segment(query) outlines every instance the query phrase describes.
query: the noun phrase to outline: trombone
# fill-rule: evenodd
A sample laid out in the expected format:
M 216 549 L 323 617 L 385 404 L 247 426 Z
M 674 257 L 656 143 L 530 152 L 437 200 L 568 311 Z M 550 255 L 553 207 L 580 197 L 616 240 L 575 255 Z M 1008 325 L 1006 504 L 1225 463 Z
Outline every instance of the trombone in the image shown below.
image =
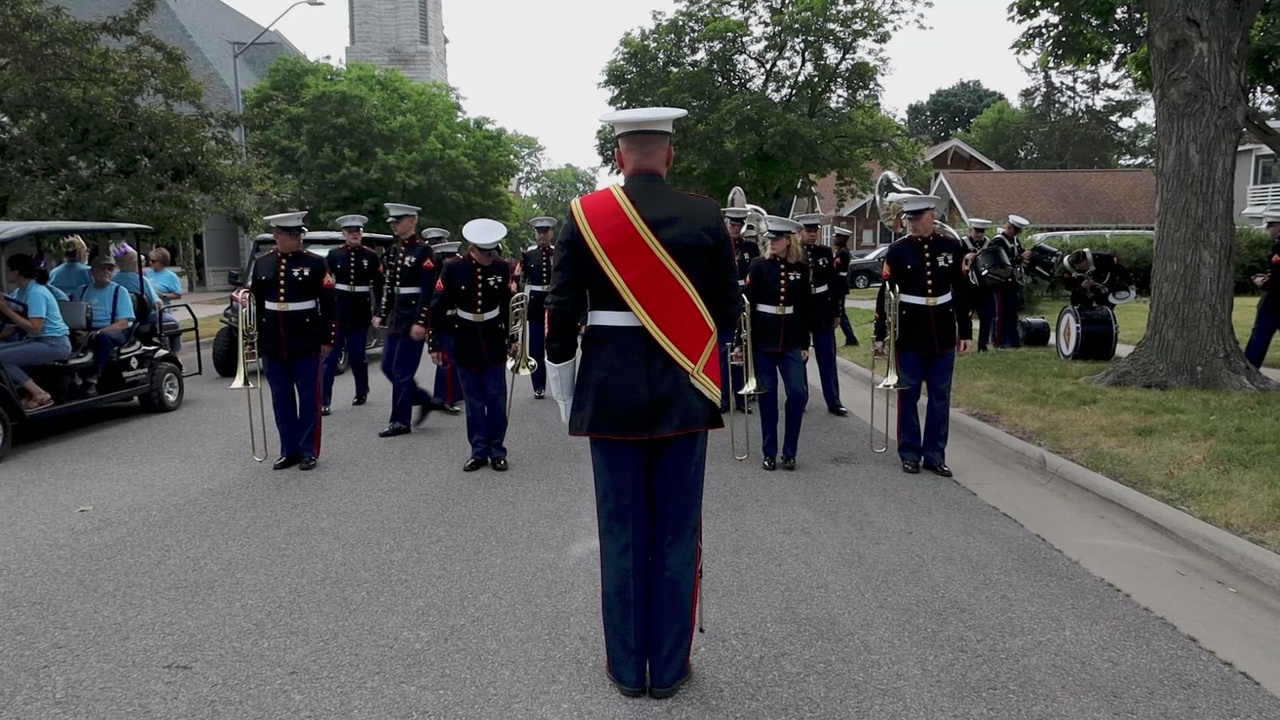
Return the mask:
M 268 441 L 263 389 L 261 360 L 256 359 L 257 321 L 255 300 L 250 290 L 241 287 L 233 293 L 233 300 L 238 306 L 238 354 L 237 372 L 229 389 L 245 389 L 246 393 L 252 458 L 259 463 L 265 462 L 268 455 Z M 249 361 L 250 345 L 254 348 L 254 359 L 258 361 L 255 368 L 256 382 L 248 378 L 247 365 Z M 253 389 L 257 388 L 260 430 L 255 428 L 253 408 Z M 261 436 L 262 452 L 259 456 L 258 446 L 259 432 Z
M 752 336 L 750 321 L 750 303 L 744 294 L 741 298 L 743 306 L 735 332 L 734 340 L 726 345 L 726 351 L 730 368 L 736 365 L 743 366 L 744 387 L 736 393 L 744 396 L 744 417 L 753 396 L 760 394 L 754 364 Z M 743 451 L 739 453 L 738 448 L 735 415 L 737 414 L 732 406 L 729 409 L 729 425 L 731 441 L 731 449 L 734 459 L 742 461 L 750 457 L 750 420 L 743 419 Z M 734 360 L 735 349 L 741 352 L 741 359 Z M 723 380 L 732 386 L 732 371 L 730 377 Z
M 531 375 L 537 369 L 537 361 L 530 357 L 527 318 L 527 308 L 529 300 L 528 292 L 521 292 L 514 295 L 510 303 L 509 318 L 510 333 L 513 337 L 511 343 L 518 345 L 517 355 L 507 359 L 507 368 L 512 374 L 512 378 L 506 410 L 509 418 L 514 393 L 515 377 Z
M 876 360 L 877 356 L 873 349 L 871 361 L 871 392 L 870 437 L 871 449 L 876 453 L 883 453 L 888 450 L 889 438 L 890 402 L 894 392 L 906 387 L 899 379 L 896 355 L 896 343 L 898 331 L 899 292 L 886 285 L 884 286 L 886 319 L 885 368 L 883 380 L 877 384 L 875 380 Z M 876 397 L 884 390 L 883 445 L 877 444 L 876 415 Z

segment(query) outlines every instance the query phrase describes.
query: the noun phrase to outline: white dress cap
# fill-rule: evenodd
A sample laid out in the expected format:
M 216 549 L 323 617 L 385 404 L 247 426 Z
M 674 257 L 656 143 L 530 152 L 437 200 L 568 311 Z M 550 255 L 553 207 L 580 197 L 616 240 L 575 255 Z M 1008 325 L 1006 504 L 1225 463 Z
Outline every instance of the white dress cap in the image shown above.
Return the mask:
M 446 229 L 435 227 L 424 229 L 421 234 L 422 238 L 429 241 L 434 240 L 443 240 L 450 237 L 450 232 Z
M 811 213 L 809 214 L 803 214 L 795 216 L 793 219 L 801 225 L 821 225 L 823 217 L 823 215 L 819 213 Z
M 767 215 L 765 221 L 766 232 L 771 235 L 776 236 L 780 236 L 800 231 L 803 227 L 801 223 L 794 220 L 779 216 Z
M 547 216 L 533 218 L 530 222 L 531 226 L 537 229 L 542 230 L 540 229 L 554 228 L 557 223 L 556 218 Z
M 615 137 L 621 138 L 627 135 L 643 133 L 674 135 L 674 120 L 687 116 L 689 111 L 680 108 L 652 107 L 622 110 L 609 113 L 599 118 L 600 122 L 613 124 Z
M 386 209 L 390 220 L 395 220 L 407 216 L 416 215 L 421 211 L 421 207 L 398 203 L 383 203 Z
M 748 216 L 748 212 L 747 208 L 731 207 L 729 208 L 724 208 L 723 210 L 725 217 L 732 219 L 744 220 Z
M 847 236 L 853 236 L 853 231 L 846 228 L 837 226 L 838 227 L 833 227 L 833 232 L 838 235 Z
M 471 244 L 486 250 L 496 248 L 506 236 L 507 228 L 501 222 L 487 218 L 477 218 L 466 223 L 461 230 L 463 237 Z
M 938 196 L 928 195 L 905 195 L 900 197 L 900 201 L 901 211 L 905 214 L 911 214 L 933 209 L 935 208 L 940 199 Z
M 347 215 L 341 217 L 336 220 L 336 224 L 341 228 L 358 227 L 363 228 L 368 222 L 368 217 L 361 215 Z
M 285 229 L 298 229 L 303 228 L 304 221 L 307 211 L 284 213 L 264 217 L 264 220 L 274 227 Z
M 453 241 L 451 242 L 445 242 L 434 244 L 432 247 L 433 251 L 440 253 L 459 253 L 461 243 L 458 241 Z
M 991 226 L 992 222 L 989 220 L 978 218 L 971 218 L 968 222 L 969 228 L 982 229 L 986 229 Z
M 1027 227 L 1031 224 L 1026 218 L 1016 215 L 1008 215 L 1008 223 L 1018 229 L 1022 229 Z

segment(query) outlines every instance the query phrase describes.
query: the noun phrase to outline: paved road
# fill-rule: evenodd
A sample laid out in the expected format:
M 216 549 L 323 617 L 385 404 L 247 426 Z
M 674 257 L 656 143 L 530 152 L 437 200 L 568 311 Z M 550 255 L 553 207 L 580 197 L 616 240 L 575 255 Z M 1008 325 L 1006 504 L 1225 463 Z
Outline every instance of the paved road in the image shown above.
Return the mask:
M 758 460 L 733 462 L 724 432 L 711 445 L 705 523 L 707 634 L 697 638 L 694 681 L 671 702 L 622 699 L 604 682 L 593 503 L 586 444 L 566 438 L 553 404 L 519 388 L 510 438 L 512 471 L 463 475 L 463 417 L 436 417 L 410 437 L 379 441 L 389 388 L 378 377 L 369 407 L 339 406 L 327 422 L 320 470 L 274 472 L 249 460 L 242 397 L 219 378 L 193 378 L 179 413 L 148 417 L 126 407 L 105 410 L 75 432 L 28 439 L 0 468 L 0 718 L 628 718 L 660 714 L 670 718 L 1280 718 L 1279 700 L 959 485 L 930 476 L 903 476 L 892 459 L 866 450 L 866 425 L 824 413 L 815 387 L 796 473 L 759 471 Z M 343 377 L 336 395 L 348 397 L 350 377 Z

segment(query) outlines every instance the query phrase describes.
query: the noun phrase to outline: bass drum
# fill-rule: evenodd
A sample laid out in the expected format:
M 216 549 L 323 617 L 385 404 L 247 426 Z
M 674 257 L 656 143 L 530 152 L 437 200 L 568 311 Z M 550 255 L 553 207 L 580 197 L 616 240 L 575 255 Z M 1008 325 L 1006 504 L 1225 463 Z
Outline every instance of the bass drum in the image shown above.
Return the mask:
M 972 264 L 971 273 L 971 280 L 990 287 L 999 285 L 1009 280 L 1013 275 L 1013 266 L 1007 254 L 1003 248 L 989 244 L 978 252 Z
M 1109 361 L 1114 357 L 1118 340 L 1118 327 L 1114 313 L 1110 307 L 1089 307 L 1067 306 L 1060 313 L 1057 320 L 1056 343 L 1059 356 L 1064 360 Z
M 1027 317 L 1019 319 L 1018 332 L 1022 345 L 1029 347 L 1046 347 L 1049 343 L 1052 329 L 1048 321 L 1042 317 Z
M 1061 251 L 1051 246 L 1042 243 L 1030 248 L 1031 256 L 1028 264 L 1031 273 L 1045 281 L 1050 281 L 1055 278 L 1062 255 Z

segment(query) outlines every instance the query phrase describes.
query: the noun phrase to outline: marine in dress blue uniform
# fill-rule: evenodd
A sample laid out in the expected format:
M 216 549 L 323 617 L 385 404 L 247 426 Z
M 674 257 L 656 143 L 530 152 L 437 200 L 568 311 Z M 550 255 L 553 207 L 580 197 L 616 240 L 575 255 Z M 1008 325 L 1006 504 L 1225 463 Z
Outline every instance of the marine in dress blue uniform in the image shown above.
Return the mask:
M 625 179 L 625 187 L 593 194 L 577 200 L 558 237 L 547 309 L 548 384 L 572 436 L 590 437 L 600 542 L 601 588 L 608 677 L 624 696 L 671 697 L 689 678 L 700 556 L 701 508 L 708 430 L 725 426 L 705 379 L 709 363 L 691 371 L 679 364 L 653 337 L 622 296 L 594 251 L 604 245 L 598 236 L 587 237 L 576 213 L 602 197 L 620 207 L 629 202 L 653 239 L 689 281 L 681 302 L 700 302 L 710 318 L 689 316 L 689 327 L 708 330 L 707 342 L 717 342 L 717 333 L 736 324 L 742 302 L 733 267 L 733 250 L 716 201 L 679 192 L 664 180 L 675 154 L 670 143 L 673 121 L 687 111 L 667 108 L 640 108 L 606 115 L 601 121 L 612 123 L 620 147 L 614 152 Z M 581 369 L 575 373 L 580 317 L 586 311 L 588 322 L 582 341 Z M 653 287 L 627 287 L 629 293 L 653 298 Z M 634 251 L 657 264 L 656 251 L 642 247 Z M 671 281 L 672 271 L 662 264 L 665 275 L 653 283 Z M 650 299 L 656 313 L 665 310 Z
M 368 221 L 367 217 L 360 215 L 346 215 L 336 221 L 344 234 L 344 245 L 332 250 L 325 258 L 329 270 L 335 281 L 334 294 L 337 329 L 334 350 L 325 359 L 322 405 L 322 415 L 329 416 L 331 409 L 333 387 L 341 355 L 345 350 L 355 385 L 355 395 L 351 404 L 357 407 L 366 403 L 370 388 L 366 353 L 372 320 L 377 314 L 381 302 L 384 279 L 382 260 L 376 251 L 362 244 L 363 230 Z
M 441 331 L 441 361 L 436 367 L 433 391 L 433 395 L 439 404 L 438 409 L 452 415 L 459 415 L 462 411 L 457 405 L 465 398 L 454 354 L 452 327 L 455 321 L 454 315 L 450 315 L 442 321 L 445 325 L 437 325 L 433 319 L 433 329 Z M 447 240 L 451 235 L 448 230 L 441 228 L 429 228 L 421 232 L 422 237 L 431 244 L 436 257 L 437 265 L 442 268 L 452 259 L 459 255 L 460 242 Z
M 991 344 L 999 341 L 994 336 L 996 316 L 996 296 L 994 290 L 979 278 L 972 292 L 973 306 L 979 318 L 979 332 L 977 340 L 977 348 L 979 352 L 986 352 Z M 984 248 L 989 241 L 985 234 L 992 221 L 980 218 L 969 218 L 970 237 L 963 238 L 966 246 L 966 271 L 976 257 L 976 253 Z
M 537 364 L 531 376 L 535 399 L 544 398 L 546 386 L 545 337 L 545 301 L 549 290 L 554 252 L 552 245 L 557 220 L 553 217 L 544 216 L 532 219 L 530 223 L 536 230 L 535 246 L 523 252 L 516 270 L 521 290 L 529 294 L 528 309 L 529 355 Z
M 840 301 L 838 309 L 839 326 L 844 336 L 846 346 L 855 346 L 859 344 L 856 335 L 847 315 L 846 301 L 850 291 L 848 279 L 849 269 L 852 262 L 852 254 L 848 247 L 849 241 L 853 234 L 851 230 L 838 226 L 832 228 L 833 243 L 835 248 L 833 261 L 836 277 L 837 290 L 840 295 Z
M 751 262 L 744 292 L 749 303 L 755 370 L 758 384 L 763 461 L 761 466 L 768 471 L 776 471 L 778 448 L 777 430 L 778 416 L 777 384 L 780 376 L 786 397 L 782 460 L 784 469 L 795 470 L 802 420 L 808 400 L 807 364 L 814 309 L 809 267 L 794 235 L 802 228 L 798 223 L 783 217 L 768 216 L 765 222 L 770 243 L 770 254 Z
M 1268 272 L 1252 277 L 1252 283 L 1262 291 L 1262 295 L 1258 303 L 1253 327 L 1245 351 L 1246 360 L 1256 368 L 1261 368 L 1275 334 L 1280 327 L 1280 212 L 1265 212 L 1263 219 L 1266 230 L 1274 242 L 1267 258 Z
M 836 359 L 835 330 L 839 323 L 839 316 L 843 312 L 845 295 L 838 290 L 839 277 L 836 273 L 833 254 L 830 248 L 818 243 L 822 214 L 802 214 L 792 218 L 803 226 L 800 236 L 805 252 L 811 275 L 813 302 L 812 322 L 813 352 L 818 369 L 823 396 L 829 413 L 841 417 L 848 416 L 849 412 L 842 404 L 839 392 L 839 378 Z
M 944 460 L 949 428 L 950 393 L 956 353 L 967 355 L 971 347 L 972 321 L 969 306 L 970 283 L 964 266 L 965 248 L 959 241 L 937 232 L 934 225 L 937 196 L 920 195 L 903 198 L 902 208 L 911 232 L 891 245 L 884 256 L 883 281 L 877 299 L 874 351 L 882 355 L 887 334 L 886 291 L 891 287 L 899 293 L 896 347 L 897 371 L 905 388 L 898 391 L 898 452 L 905 473 L 919 473 L 921 466 L 943 477 L 953 476 Z M 929 386 L 924 432 L 921 438 L 918 408 L 922 385 Z
M 303 222 L 306 211 L 267 216 L 265 220 L 272 225 L 277 247 L 255 258 L 247 287 L 253 295 L 258 321 L 256 352 L 265 366 L 282 453 L 272 467 L 278 470 L 298 465 L 303 470 L 315 469 L 320 452 L 322 432 L 321 409 L 321 365 L 323 357 L 333 349 L 335 331 L 333 289 L 334 283 L 323 258 L 302 248 L 302 238 L 306 231 Z
M 469 245 L 467 255 L 449 261 L 441 271 L 431 306 L 433 332 L 430 341 L 431 358 L 439 366 L 442 362 L 442 342 L 445 336 L 452 336 L 455 362 L 461 379 L 466 402 L 466 424 L 471 453 L 462 470 L 472 472 L 488 465 L 499 472 L 509 469 L 505 439 L 508 422 L 505 406 L 506 392 L 506 359 L 511 350 L 509 321 L 511 298 L 511 267 L 501 259 L 500 243 L 506 235 L 506 227 L 496 220 L 480 218 L 468 222 L 461 230 Z
M 760 248 L 755 240 L 745 238 L 743 234 L 749 210 L 743 207 L 723 208 L 727 230 L 733 243 L 738 284 L 740 289 L 744 289 L 748 271 L 752 261 L 760 256 Z M 749 414 L 752 412 L 743 395 L 739 394 L 745 383 L 744 368 L 740 365 L 730 363 L 728 348 L 734 339 L 735 328 L 722 333 L 719 339 L 721 362 L 721 378 L 725 381 L 720 406 L 720 413 L 729 412 L 731 395 L 735 410 Z
M 1114 308 L 1116 304 L 1112 300 L 1112 295 L 1118 293 L 1128 294 L 1133 286 L 1132 273 L 1110 252 L 1097 252 L 1085 248 L 1070 252 L 1063 257 L 1062 285 L 1070 293 L 1070 305 L 1080 307 L 1105 307 Z
M 432 411 L 440 409 L 439 402 L 417 384 L 415 377 L 423 354 L 430 325 L 430 301 L 435 288 L 439 267 L 432 248 L 418 237 L 416 225 L 419 207 L 397 203 L 386 203 L 389 224 L 398 241 L 388 252 L 385 258 L 386 281 L 380 316 L 374 321 L 387 329 L 382 365 L 383 373 L 393 385 L 389 426 L 378 433 L 379 437 L 388 438 L 411 433 L 410 421 L 414 406 L 420 409 L 414 424 L 421 424 Z
M 1020 273 L 1016 273 L 1011 278 L 995 287 L 994 291 L 996 310 L 995 334 L 997 347 L 1006 348 L 1014 348 L 1021 347 L 1021 339 L 1018 331 L 1019 315 L 1021 307 L 1021 285 L 1016 279 Z M 1025 251 L 1018 238 L 1019 233 L 1030 224 L 1028 220 L 1018 215 L 1010 215 L 1003 231 L 992 238 L 990 242 L 1004 248 L 1010 261 L 1014 266 L 1025 265 L 1029 258 L 1029 251 Z

